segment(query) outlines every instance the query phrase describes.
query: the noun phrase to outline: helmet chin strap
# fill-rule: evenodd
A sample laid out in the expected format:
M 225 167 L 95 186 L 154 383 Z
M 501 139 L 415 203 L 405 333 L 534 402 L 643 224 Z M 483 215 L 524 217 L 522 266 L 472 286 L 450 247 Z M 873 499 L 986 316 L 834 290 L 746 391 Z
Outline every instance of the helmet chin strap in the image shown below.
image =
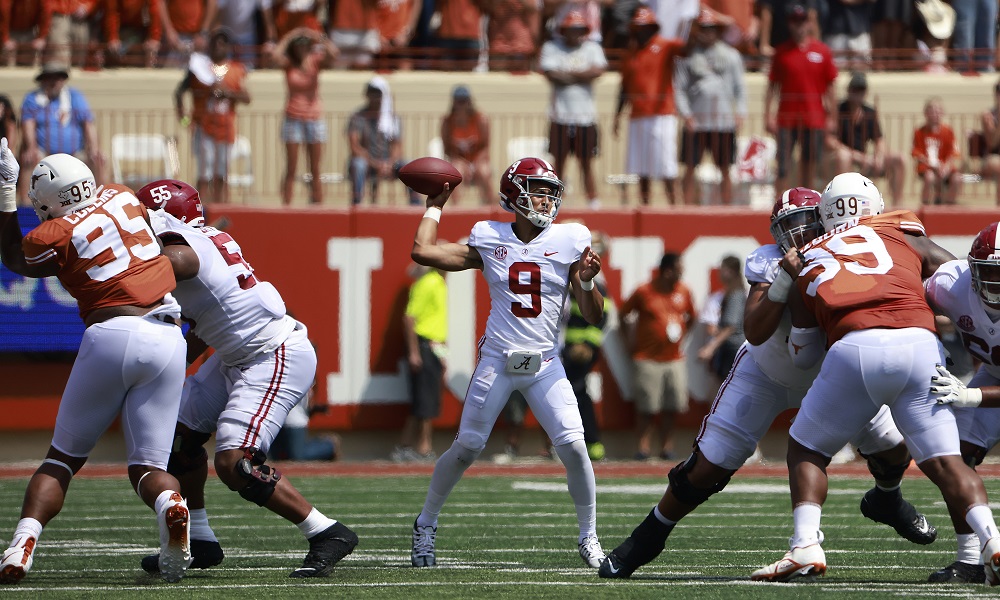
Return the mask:
M 554 220 L 554 216 L 549 213 L 543 213 L 533 209 L 527 209 L 515 202 L 514 205 L 518 213 L 529 220 L 534 226 L 541 228 L 547 228 Z M 529 196 L 528 203 L 530 204 L 531 201 Z

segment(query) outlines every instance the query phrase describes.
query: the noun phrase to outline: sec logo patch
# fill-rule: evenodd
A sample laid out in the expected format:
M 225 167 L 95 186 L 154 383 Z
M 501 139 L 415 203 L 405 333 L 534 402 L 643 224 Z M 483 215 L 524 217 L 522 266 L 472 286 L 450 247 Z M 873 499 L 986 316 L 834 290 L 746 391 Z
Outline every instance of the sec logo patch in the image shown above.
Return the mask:
M 502 260 L 506 258 L 508 251 L 507 246 L 497 246 L 494 251 L 494 255 L 498 260 Z
M 972 318 L 968 315 L 964 315 L 959 318 L 957 322 L 957 326 L 964 331 L 969 332 L 973 331 L 975 328 Z

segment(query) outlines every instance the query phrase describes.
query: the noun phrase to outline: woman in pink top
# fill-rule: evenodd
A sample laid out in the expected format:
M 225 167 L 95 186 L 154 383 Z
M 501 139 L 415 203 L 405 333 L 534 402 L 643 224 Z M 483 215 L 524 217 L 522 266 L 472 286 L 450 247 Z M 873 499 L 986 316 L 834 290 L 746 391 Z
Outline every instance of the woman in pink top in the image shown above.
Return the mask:
M 327 136 L 321 101 L 319 97 L 319 73 L 324 58 L 337 56 L 337 48 L 324 35 L 303 27 L 289 32 L 274 50 L 274 61 L 285 71 L 287 95 L 282 132 L 282 138 L 286 148 L 286 168 L 282 190 L 283 204 L 291 204 L 300 144 L 305 143 L 311 176 L 311 203 L 322 204 L 322 184 L 319 171 L 323 145 Z

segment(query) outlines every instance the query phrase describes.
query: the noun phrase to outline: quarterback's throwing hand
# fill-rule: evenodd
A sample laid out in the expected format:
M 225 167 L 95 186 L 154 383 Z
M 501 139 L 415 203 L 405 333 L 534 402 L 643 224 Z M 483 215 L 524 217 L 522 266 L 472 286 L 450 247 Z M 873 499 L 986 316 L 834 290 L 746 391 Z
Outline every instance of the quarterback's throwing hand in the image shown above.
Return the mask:
M 582 253 L 579 263 L 579 274 L 581 281 L 590 281 L 601 271 L 601 261 L 600 256 L 592 251 L 589 245 Z
M 426 203 L 427 208 L 435 207 L 438 208 L 442 208 L 446 203 L 453 191 L 449 183 L 445 182 L 442 190 L 437 196 L 428 196 Z
M 931 377 L 930 395 L 939 404 L 950 404 L 955 407 L 975 407 L 980 405 L 982 401 L 982 393 L 980 389 L 966 387 L 964 383 L 953 375 L 944 367 L 944 366 L 938 365 L 936 367 L 938 374 Z
M 7 138 L 3 137 L 0 141 L 0 184 L 7 185 L 16 185 L 19 173 L 19 165 L 12 151 L 9 147 Z

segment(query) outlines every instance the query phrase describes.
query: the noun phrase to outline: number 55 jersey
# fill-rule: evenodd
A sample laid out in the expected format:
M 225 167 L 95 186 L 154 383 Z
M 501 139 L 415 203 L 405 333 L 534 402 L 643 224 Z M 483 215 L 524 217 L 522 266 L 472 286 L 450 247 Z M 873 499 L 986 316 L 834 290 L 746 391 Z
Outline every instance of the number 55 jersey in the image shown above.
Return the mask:
M 905 240 L 907 234 L 925 235 L 924 226 L 911 211 L 896 211 L 890 213 L 852 220 L 815 239 L 802 250 L 807 262 L 798 279 L 797 284 L 807 308 L 815 314 L 820 325 L 827 334 L 828 347 L 851 331 L 870 329 L 898 329 L 914 327 L 935 331 L 934 316 L 924 297 L 922 279 L 922 258 Z

